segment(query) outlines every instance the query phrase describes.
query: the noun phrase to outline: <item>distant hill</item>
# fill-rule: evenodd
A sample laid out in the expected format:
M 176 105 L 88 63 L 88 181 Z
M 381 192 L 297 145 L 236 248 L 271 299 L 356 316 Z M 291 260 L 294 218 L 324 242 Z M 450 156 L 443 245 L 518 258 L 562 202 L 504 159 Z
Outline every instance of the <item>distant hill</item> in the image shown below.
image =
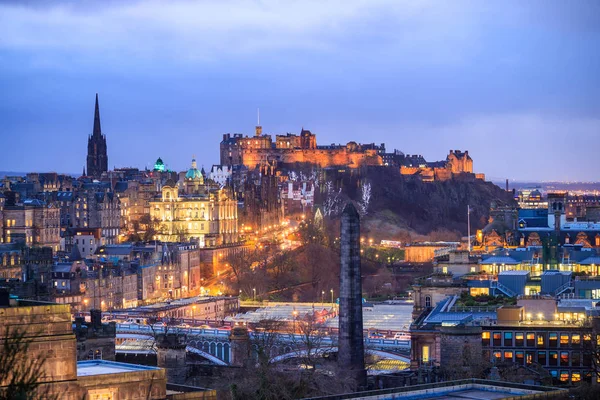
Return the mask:
M 26 175 L 27 174 L 31 172 L 25 172 L 5 171 L 0 171 L 0 178 L 4 178 L 6 176 L 20 176 L 25 177 Z M 72 173 L 66 173 L 58 172 L 58 174 L 71 175 L 69 176 L 77 177 L 81 176 L 81 173 L 76 173 L 78 174 Z M 44 172 L 56 172 L 54 171 L 41 171 Z M 41 172 L 39 171 L 34 171 L 37 172 Z
M 23 176 L 23 177 L 28 173 L 24 172 L 4 171 L 3 171 L 0 171 L 0 178 L 4 178 L 6 176 Z

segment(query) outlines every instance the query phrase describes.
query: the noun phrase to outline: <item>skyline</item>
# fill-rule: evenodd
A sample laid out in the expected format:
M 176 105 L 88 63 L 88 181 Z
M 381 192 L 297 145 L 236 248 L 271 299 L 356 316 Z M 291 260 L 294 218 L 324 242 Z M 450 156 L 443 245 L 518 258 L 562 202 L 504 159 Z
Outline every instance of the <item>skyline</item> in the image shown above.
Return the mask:
M 470 150 L 476 172 L 484 172 L 490 179 L 600 181 L 594 166 L 594 151 L 600 144 L 600 56 L 595 47 L 600 40 L 600 3 L 581 1 L 566 6 L 559 2 L 455 2 L 452 9 L 435 2 L 356 1 L 319 3 L 241 2 L 132 2 L 128 4 L 60 1 L 51 5 L 33 1 L 0 4 L 0 143 L 6 149 L 27 149 L 27 155 L 13 150 L 0 160 L 0 170 L 80 172 L 85 163 L 86 140 L 92 132 L 94 96 L 98 91 L 103 132 L 107 136 L 109 167 L 151 167 L 160 156 L 171 170 L 187 170 L 193 154 L 206 169 L 218 162 L 218 145 L 224 132 L 252 135 L 259 107 L 264 134 L 298 133 L 302 127 L 316 133 L 318 144 L 345 143 L 349 141 L 385 143 L 388 151 L 398 149 L 407 154 L 422 154 L 428 161 L 443 160 L 450 149 Z

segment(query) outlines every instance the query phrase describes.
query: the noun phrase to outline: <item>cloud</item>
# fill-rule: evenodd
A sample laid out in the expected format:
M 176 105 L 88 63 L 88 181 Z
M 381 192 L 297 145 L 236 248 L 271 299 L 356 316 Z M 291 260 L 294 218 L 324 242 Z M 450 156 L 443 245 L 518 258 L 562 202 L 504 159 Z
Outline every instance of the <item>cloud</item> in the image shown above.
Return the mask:
M 457 45 L 466 41 L 473 42 L 478 35 L 473 35 L 478 8 L 467 2 L 453 2 L 452 8 L 430 0 L 415 1 L 411 0 L 254 1 L 230 0 L 197 2 L 177 0 L 168 2 L 162 1 L 90 3 L 68 2 L 9 4 L 0 5 L 0 49 L 37 52 L 42 51 L 54 51 L 67 53 L 75 59 L 93 56 L 120 57 L 169 58 L 208 61 L 231 55 L 256 55 L 262 52 L 301 49 L 326 52 L 344 49 L 366 37 L 369 46 L 385 45 L 424 55 L 428 48 L 436 47 L 424 60 L 442 57 L 456 57 L 457 51 L 469 47 Z M 452 43 L 456 44 L 453 52 L 445 51 Z
M 346 137 L 364 137 L 367 131 L 369 140 L 376 143 L 385 142 L 388 150 L 398 149 L 407 154 L 421 154 L 429 161 L 441 160 L 445 158 L 449 149 L 468 150 L 474 161 L 475 172 L 484 172 L 489 178 L 502 179 L 506 178 L 522 180 L 583 180 L 596 181 L 600 180 L 597 168 L 597 150 L 600 146 L 600 117 L 578 117 L 560 116 L 537 113 L 514 113 L 507 114 L 471 115 L 450 122 L 438 124 L 420 123 L 380 125 L 375 124 L 367 125 L 354 124 L 346 126 L 344 130 Z M 318 139 L 322 142 L 329 143 L 333 132 L 342 129 L 338 123 L 324 127 Z

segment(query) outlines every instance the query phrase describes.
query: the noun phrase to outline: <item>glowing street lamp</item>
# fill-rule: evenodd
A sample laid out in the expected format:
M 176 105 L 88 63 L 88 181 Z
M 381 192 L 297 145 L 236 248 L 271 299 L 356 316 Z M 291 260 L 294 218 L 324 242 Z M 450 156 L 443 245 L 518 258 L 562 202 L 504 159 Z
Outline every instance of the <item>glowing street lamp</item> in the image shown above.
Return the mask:
M 292 313 L 293 315 L 293 329 L 294 335 L 296 332 L 296 319 L 298 315 L 298 311 L 294 309 Z
M 324 297 L 325 291 L 323 290 L 321 294 L 321 302 L 323 305 L 324 301 Z
M 256 301 L 256 288 L 253 288 L 253 301 Z

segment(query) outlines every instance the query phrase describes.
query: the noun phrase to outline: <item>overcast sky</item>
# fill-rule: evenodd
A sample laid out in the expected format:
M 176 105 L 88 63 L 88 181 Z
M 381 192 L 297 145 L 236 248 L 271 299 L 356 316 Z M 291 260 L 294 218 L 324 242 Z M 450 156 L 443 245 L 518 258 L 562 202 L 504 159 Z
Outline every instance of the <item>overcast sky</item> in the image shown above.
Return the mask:
M 469 150 L 474 160 L 474 169 L 490 177 L 526 180 L 600 180 L 600 0 L 483 1 L 355 0 L 250 1 L 2 1 L 0 10 L 0 170 L 80 172 L 85 163 L 88 135 L 92 133 L 94 94 L 99 93 L 102 128 L 107 137 L 110 167 L 150 167 L 160 155 L 170 169 L 186 170 L 193 155 L 206 167 L 218 162 L 218 146 L 224 132 L 253 134 L 258 106 L 264 133 L 298 133 L 303 126 L 317 135 L 317 143 L 375 142 L 435 161 L 444 159 L 449 149 Z

